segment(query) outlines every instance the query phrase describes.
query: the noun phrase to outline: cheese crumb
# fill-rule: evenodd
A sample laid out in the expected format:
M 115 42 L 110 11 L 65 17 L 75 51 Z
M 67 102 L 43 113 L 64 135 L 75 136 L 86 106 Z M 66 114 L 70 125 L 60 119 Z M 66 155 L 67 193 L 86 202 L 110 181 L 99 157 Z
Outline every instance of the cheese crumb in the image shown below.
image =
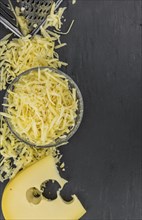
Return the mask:
M 63 162 L 60 166 L 61 170 L 62 169 L 65 167 L 65 163 Z
M 72 0 L 72 4 L 76 4 L 76 0 Z

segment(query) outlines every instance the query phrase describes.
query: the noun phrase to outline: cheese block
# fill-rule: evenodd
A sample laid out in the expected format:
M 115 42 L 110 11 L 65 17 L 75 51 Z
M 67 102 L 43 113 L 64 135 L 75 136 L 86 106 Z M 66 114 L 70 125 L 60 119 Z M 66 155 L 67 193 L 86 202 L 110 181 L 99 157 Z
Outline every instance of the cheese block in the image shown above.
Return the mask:
M 40 196 L 41 189 L 41 185 L 46 181 L 51 180 L 55 180 L 59 183 L 62 189 L 67 181 L 60 177 L 59 173 L 56 166 L 55 160 L 53 156 L 49 155 L 22 171 L 17 174 L 15 178 L 10 181 L 7 185 L 4 191 L 2 199 L 2 209 L 5 220 L 22 220 L 20 219 L 29 220 L 76 220 L 81 218 L 86 212 L 86 211 L 78 199 L 76 195 L 73 195 L 73 200 L 70 202 L 65 202 L 61 197 L 59 192 L 57 198 L 53 200 L 49 200 L 42 196 L 42 192 Z M 36 189 L 39 195 L 32 199 L 32 192 Z M 31 198 L 29 195 L 31 194 Z

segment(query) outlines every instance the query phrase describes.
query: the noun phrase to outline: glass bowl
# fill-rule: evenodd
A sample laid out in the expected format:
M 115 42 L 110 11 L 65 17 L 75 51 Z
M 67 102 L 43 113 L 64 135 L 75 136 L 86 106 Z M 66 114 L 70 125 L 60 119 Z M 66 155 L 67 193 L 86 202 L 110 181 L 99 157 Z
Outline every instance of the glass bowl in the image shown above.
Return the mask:
M 72 79 L 72 78 L 63 72 L 59 70 L 53 68 L 47 67 L 35 67 L 37 68 L 32 68 L 22 73 L 16 77 L 8 87 L 5 94 L 4 99 L 4 104 L 8 104 L 8 99 L 7 99 L 9 94 L 8 92 L 9 90 L 13 91 L 14 87 L 14 85 L 18 82 L 21 77 L 26 75 L 30 73 L 32 71 L 38 71 L 38 69 L 42 70 L 47 69 L 56 73 L 59 74 L 63 75 L 68 80 L 68 84 L 70 89 L 75 88 L 76 90 L 76 97 L 78 101 L 78 109 L 76 112 L 77 116 L 75 120 L 75 125 L 72 129 L 66 136 L 65 138 L 58 138 L 53 141 L 55 142 L 52 142 L 46 145 L 36 145 L 36 143 L 31 142 L 28 140 L 22 137 L 21 136 L 17 131 L 15 131 L 13 126 L 9 118 L 5 117 L 6 123 L 7 123 L 9 128 L 14 135 L 21 141 L 28 145 L 33 146 L 44 148 L 49 147 L 55 147 L 62 145 L 66 142 L 75 134 L 79 127 L 81 123 L 83 116 L 84 109 L 83 98 L 81 93 L 77 85 Z M 7 108 L 6 106 L 3 106 L 3 111 L 6 113 L 8 113 Z

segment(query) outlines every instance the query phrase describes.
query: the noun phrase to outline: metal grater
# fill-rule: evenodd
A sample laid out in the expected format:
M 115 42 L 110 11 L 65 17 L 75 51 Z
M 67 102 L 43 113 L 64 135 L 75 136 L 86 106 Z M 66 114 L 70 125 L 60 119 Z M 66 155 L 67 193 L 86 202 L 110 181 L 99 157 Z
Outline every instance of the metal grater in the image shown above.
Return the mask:
M 28 27 L 32 36 L 38 32 L 42 24 L 43 25 L 49 13 L 54 0 L 20 0 L 14 1 L 6 0 L 8 1 L 1 0 L 0 3 L 0 22 L 3 24 L 19 37 L 23 35 L 22 34 L 19 28 L 16 27 L 16 20 L 14 14 L 11 10 L 12 9 L 16 8 L 14 7 L 16 6 L 20 8 L 20 15 L 24 17 L 25 18 L 28 25 Z M 57 0 L 55 1 L 56 5 L 56 9 L 58 8 L 63 1 L 64 0 Z M 9 5 L 11 5 L 11 9 L 10 9 Z

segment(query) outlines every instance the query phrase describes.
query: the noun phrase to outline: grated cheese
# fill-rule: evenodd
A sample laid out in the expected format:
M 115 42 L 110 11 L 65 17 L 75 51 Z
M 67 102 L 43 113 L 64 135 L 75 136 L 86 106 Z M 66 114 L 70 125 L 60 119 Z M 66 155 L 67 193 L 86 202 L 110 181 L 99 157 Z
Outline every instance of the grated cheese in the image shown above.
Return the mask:
M 21 16 L 20 14 L 21 12 L 20 13 L 20 8 L 19 7 L 15 7 L 15 14 L 16 20 L 20 27 L 20 29 L 23 35 L 26 36 L 28 33 L 29 35 L 29 31 L 30 32 L 28 27 L 28 23 L 24 16 Z M 23 7 L 22 6 L 21 11 L 23 11 L 26 9 Z
M 19 38 L 20 39 L 15 38 L 10 41 L 9 40 L 10 35 L 7 36 L 0 41 L 0 69 L 1 67 L 0 76 L 0 90 L 6 89 L 6 84 L 11 83 L 13 79 L 21 73 L 30 68 L 40 66 L 47 66 L 55 68 L 59 68 L 67 65 L 67 63 L 59 61 L 59 56 L 55 49 L 58 49 L 66 45 L 61 43 L 60 38 L 60 33 L 54 33 L 53 31 L 49 31 L 48 28 L 51 27 L 56 30 L 60 31 L 62 24 L 61 18 L 66 8 L 59 8 L 55 13 L 55 4 L 53 4 L 49 15 L 43 27 L 41 27 L 41 35 L 36 35 L 33 37 L 29 35 Z M 26 31 L 25 29 L 26 23 L 21 23 L 24 31 Z
M 73 25 L 75 21 L 76 20 L 72 20 L 72 21 L 67 31 L 65 32 L 57 31 L 55 30 L 54 32 L 59 34 L 62 35 L 67 35 L 70 31 L 71 30 Z
M 59 68 L 63 65 L 67 65 L 66 63 L 59 61 L 59 57 L 57 53 L 55 51 L 55 43 L 56 39 L 54 35 L 54 38 L 49 35 L 45 37 L 38 35 L 32 38 L 31 38 L 29 34 L 28 36 L 17 39 L 13 39 L 13 40 L 7 43 L 5 39 L 1 41 L 0 52 L 1 50 L 0 65 L 1 69 L 0 76 L 1 80 L 0 81 L 0 90 L 5 89 L 6 89 L 6 83 L 10 83 L 13 79 L 21 73 L 33 67 L 42 66 L 47 66 L 55 68 Z M 61 47 L 65 45 L 63 45 L 58 46 Z
M 59 61 L 59 54 L 54 50 L 66 45 L 61 43 L 60 38 L 60 33 L 55 33 L 46 29 L 49 27 L 53 27 L 53 29 L 60 31 L 62 23 L 61 19 L 65 8 L 60 8 L 55 13 L 55 8 L 54 3 L 50 14 L 47 18 L 45 25 L 41 29 L 41 36 L 39 35 L 32 37 L 29 35 L 19 38 L 20 39 L 15 38 L 10 41 L 11 34 L 8 35 L 1 39 L 0 42 L 0 90 L 6 89 L 6 85 L 11 83 L 13 79 L 17 76 L 22 72 L 32 67 L 43 66 L 47 66 L 55 68 L 59 68 L 63 65 L 67 65 L 66 63 Z M 55 158 L 57 163 L 59 162 L 62 156 L 57 148 L 47 149 L 40 149 L 33 147 L 31 148 L 27 145 L 20 141 L 12 134 L 7 125 L 3 117 L 4 116 L 0 116 L 0 182 L 4 182 L 2 181 L 13 178 L 19 171 L 47 155 L 47 154 L 52 153 Z M 20 18 L 20 14 L 16 8 L 17 17 L 18 15 L 19 17 L 18 21 L 25 35 L 28 33 L 28 30 L 24 20 Z M 37 134 L 36 128 L 36 124 L 33 122 L 32 124 L 35 134 Z M 40 80 L 40 71 L 38 76 Z M 19 108 L 19 111 L 23 110 Z M 52 99 L 49 100 L 52 101 Z
M 21 77 L 18 82 L 14 86 L 14 90 L 12 91 L 9 90 L 8 93 L 7 104 L 8 102 L 7 109 L 8 115 L 5 113 L 1 113 L 2 116 L 8 117 L 11 123 L 14 130 L 23 138 L 38 146 L 47 145 L 51 143 L 55 143 L 56 139 L 64 136 L 72 130 L 75 125 L 76 113 L 78 106 L 76 98 L 76 89 L 70 90 L 68 81 L 66 77 L 60 74 L 58 74 L 46 68 L 44 70 L 32 71 L 28 74 Z
M 50 154 L 52 154 L 55 158 L 56 163 L 60 163 L 59 162 L 62 156 L 57 148 L 49 148 L 44 149 L 35 147 L 31 147 L 18 140 L 11 132 L 7 125 L 7 124 L 2 116 L 0 116 L 0 182 L 13 178 L 19 171 L 34 163 L 40 159 Z

